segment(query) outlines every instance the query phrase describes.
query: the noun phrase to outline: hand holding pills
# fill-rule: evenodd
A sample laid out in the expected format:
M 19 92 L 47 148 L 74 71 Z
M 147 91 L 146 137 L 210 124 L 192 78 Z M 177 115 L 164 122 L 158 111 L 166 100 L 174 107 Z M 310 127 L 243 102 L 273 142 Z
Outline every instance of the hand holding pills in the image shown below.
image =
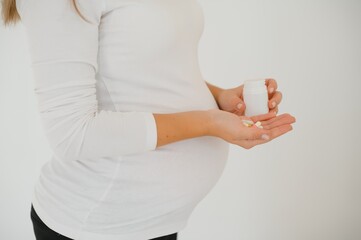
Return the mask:
M 270 141 L 292 130 L 291 124 L 295 123 L 296 119 L 290 114 L 286 113 L 276 116 L 276 113 L 272 112 L 255 116 L 248 117 L 246 116 L 238 116 L 229 112 L 217 109 L 209 109 L 211 126 L 210 128 L 209 135 L 219 137 L 230 143 L 238 145 L 246 149 L 249 149 L 257 145 L 265 143 Z

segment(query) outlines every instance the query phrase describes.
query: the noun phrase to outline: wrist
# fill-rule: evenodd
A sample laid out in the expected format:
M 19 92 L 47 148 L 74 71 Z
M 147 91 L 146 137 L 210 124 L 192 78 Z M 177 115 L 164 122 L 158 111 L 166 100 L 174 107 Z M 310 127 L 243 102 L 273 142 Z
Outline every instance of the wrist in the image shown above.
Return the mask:
M 219 113 L 222 110 L 216 109 L 210 109 L 204 112 L 207 116 L 206 127 L 206 135 L 208 136 L 221 137 L 220 134 L 221 132 L 217 124 L 216 117 Z
M 219 101 L 219 97 L 221 94 L 225 89 L 223 89 L 219 87 L 215 87 L 214 90 L 215 88 L 213 96 L 214 96 L 214 97 L 218 104 Z
M 205 81 L 209 89 L 217 103 L 218 105 L 219 96 L 225 89 L 219 87 L 211 84 L 206 81 Z

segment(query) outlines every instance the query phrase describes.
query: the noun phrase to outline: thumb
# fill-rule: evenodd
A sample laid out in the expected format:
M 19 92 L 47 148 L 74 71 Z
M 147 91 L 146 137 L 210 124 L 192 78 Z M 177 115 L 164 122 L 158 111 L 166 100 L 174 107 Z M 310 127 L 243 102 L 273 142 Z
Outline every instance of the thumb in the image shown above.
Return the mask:
M 236 104 L 235 106 L 235 110 L 234 108 L 236 114 L 240 116 L 244 113 L 245 109 L 245 104 L 240 98 L 239 100 Z

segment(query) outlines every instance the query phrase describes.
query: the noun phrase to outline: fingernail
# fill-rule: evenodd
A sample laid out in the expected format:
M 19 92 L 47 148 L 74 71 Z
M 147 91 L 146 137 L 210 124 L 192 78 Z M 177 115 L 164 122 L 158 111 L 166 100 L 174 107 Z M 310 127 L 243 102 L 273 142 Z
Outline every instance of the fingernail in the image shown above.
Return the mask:
M 242 103 L 238 103 L 240 104 L 237 104 L 237 108 L 240 109 L 241 109 L 242 105 Z
M 276 102 L 272 102 L 272 107 L 274 108 L 276 106 Z
M 263 140 L 269 140 L 270 137 L 266 134 L 262 134 L 261 137 Z
M 272 93 L 274 90 L 274 88 L 270 88 L 269 91 L 269 93 Z

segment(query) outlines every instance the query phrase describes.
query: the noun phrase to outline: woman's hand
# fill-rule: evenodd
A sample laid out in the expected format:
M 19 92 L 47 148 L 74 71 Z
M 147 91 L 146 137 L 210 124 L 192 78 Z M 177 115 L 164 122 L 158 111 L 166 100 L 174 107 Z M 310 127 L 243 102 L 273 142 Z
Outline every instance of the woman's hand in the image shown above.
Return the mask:
M 229 112 L 217 109 L 210 109 L 209 111 L 211 119 L 210 135 L 222 138 L 224 140 L 230 143 L 238 145 L 246 149 L 249 149 L 257 145 L 265 143 L 270 141 L 292 130 L 291 124 L 297 120 L 294 117 L 287 113 L 276 116 L 276 113 L 272 112 L 266 114 L 249 117 L 239 116 Z M 255 125 L 248 127 L 244 125 L 242 120 L 250 120 L 254 122 L 260 121 L 263 128 L 259 128 Z
M 243 90 L 244 84 L 234 88 L 222 90 L 219 94 L 217 100 L 218 105 L 220 109 L 228 112 L 233 113 L 239 116 L 244 116 L 245 109 L 246 107 L 243 98 Z M 282 93 L 277 90 L 277 82 L 273 79 L 269 78 L 265 81 L 267 88 L 269 101 L 268 102 L 269 112 L 274 112 L 278 113 L 278 106 L 282 100 Z

